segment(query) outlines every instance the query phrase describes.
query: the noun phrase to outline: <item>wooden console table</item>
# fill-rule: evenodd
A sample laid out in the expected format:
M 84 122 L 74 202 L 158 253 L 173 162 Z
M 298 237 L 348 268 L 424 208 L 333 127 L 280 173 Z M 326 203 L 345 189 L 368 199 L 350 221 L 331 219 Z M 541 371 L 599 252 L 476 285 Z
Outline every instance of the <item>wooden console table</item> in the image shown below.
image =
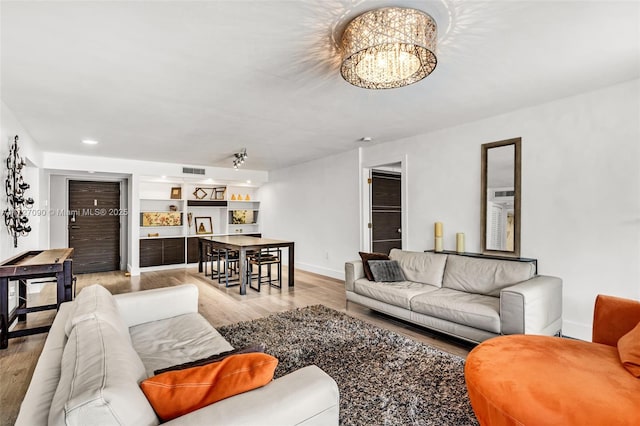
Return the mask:
M 58 308 L 61 303 L 72 300 L 73 296 L 72 288 L 73 284 L 72 267 L 72 261 L 73 247 L 64 249 L 59 249 L 28 251 L 6 260 L 0 264 L 0 349 L 6 349 L 8 345 L 8 339 L 23 336 L 46 332 L 50 329 L 51 325 L 8 331 L 9 327 L 17 317 L 19 322 L 26 321 L 28 313 Z M 27 279 L 43 278 L 45 277 L 54 277 L 57 282 L 57 303 L 55 304 L 27 307 Z M 18 281 L 18 298 L 16 306 L 10 313 L 9 308 L 9 281 Z

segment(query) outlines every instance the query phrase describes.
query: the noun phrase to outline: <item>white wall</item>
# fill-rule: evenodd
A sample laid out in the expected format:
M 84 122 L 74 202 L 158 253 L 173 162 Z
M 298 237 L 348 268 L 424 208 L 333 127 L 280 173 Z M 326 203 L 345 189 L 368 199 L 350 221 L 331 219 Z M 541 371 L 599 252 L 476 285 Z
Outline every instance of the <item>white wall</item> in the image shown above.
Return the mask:
M 26 182 L 30 184 L 30 189 L 26 191 L 26 196 L 31 197 L 36 201 L 32 210 L 37 211 L 41 208 L 40 195 L 41 188 L 40 181 L 41 177 L 38 168 L 42 162 L 42 153 L 36 142 L 29 135 L 10 109 L 1 101 L 0 112 L 0 174 L 1 178 L 0 207 L 0 261 L 27 250 L 40 248 L 41 217 L 36 215 L 29 215 L 29 221 L 28 225 L 32 227 L 32 231 L 29 235 L 18 237 L 18 247 L 14 248 L 13 239 L 8 233 L 4 223 L 4 219 L 1 215 L 4 210 L 8 207 L 8 203 L 4 188 L 5 179 L 7 178 L 6 159 L 8 155 L 10 146 L 13 142 L 15 136 L 19 135 L 19 154 L 27 161 L 28 165 L 23 171 L 23 176 Z
M 356 258 L 359 247 L 359 222 L 358 205 L 359 201 L 358 178 L 359 162 L 357 150 L 351 152 L 318 160 L 269 173 L 269 183 L 260 188 L 257 198 L 262 202 L 260 212 L 263 237 L 291 240 L 295 241 L 295 263 L 297 268 L 337 278 L 344 278 L 344 261 Z
M 406 156 L 408 234 L 405 249 L 420 251 L 433 248 L 433 222 L 444 221 L 444 249 L 455 249 L 455 232 L 465 232 L 467 251 L 480 251 L 480 146 L 484 143 L 522 136 L 522 209 L 521 256 L 539 259 L 539 273 L 560 276 L 564 282 L 564 332 L 568 335 L 589 340 L 594 300 L 598 292 L 640 300 L 640 79 L 626 83 L 448 129 L 363 149 L 361 163 L 364 167 L 391 162 Z M 299 267 L 310 270 L 330 269 L 332 277 L 343 273 L 342 260 L 357 258 L 359 228 L 365 224 L 354 220 L 359 215 L 357 150 L 352 153 L 311 162 L 300 166 L 271 173 L 271 182 L 262 189 L 268 195 L 270 216 L 264 232 L 295 239 L 302 252 Z M 330 251 L 331 263 L 323 257 L 326 251 Z

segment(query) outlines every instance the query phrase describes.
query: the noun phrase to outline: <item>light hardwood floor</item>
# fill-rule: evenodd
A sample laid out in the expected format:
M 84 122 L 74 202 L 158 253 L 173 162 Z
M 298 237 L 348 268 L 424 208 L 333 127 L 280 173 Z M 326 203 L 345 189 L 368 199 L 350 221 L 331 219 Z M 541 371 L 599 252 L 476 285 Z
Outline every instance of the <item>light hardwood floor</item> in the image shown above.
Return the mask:
M 387 329 L 396 331 L 415 339 L 459 356 L 466 357 L 472 345 L 394 319 L 377 313 L 353 303 L 346 304 L 343 281 L 296 270 L 296 286 L 289 290 L 285 284 L 282 290 L 263 286 L 260 293 L 251 290 L 244 296 L 240 296 L 238 287 L 226 288 L 198 273 L 196 267 L 143 273 L 137 277 L 126 277 L 122 271 L 78 275 L 77 291 L 90 284 L 99 283 L 115 294 L 178 285 L 184 283 L 195 283 L 199 289 L 199 311 L 214 327 L 262 317 L 274 312 L 280 312 L 311 305 L 322 304 Z M 8 349 L 0 350 L 0 425 L 13 425 L 47 335 L 40 334 L 10 340 Z M 30 295 L 29 306 L 55 302 L 55 286 L 48 283 L 39 294 Z M 29 327 L 50 323 L 55 315 L 53 310 L 27 315 Z

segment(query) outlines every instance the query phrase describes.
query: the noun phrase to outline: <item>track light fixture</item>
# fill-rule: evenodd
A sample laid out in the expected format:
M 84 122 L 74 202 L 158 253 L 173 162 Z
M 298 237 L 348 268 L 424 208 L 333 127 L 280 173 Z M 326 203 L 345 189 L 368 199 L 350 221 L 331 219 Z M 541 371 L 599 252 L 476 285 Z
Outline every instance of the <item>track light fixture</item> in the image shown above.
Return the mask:
M 248 159 L 246 148 L 241 148 L 243 149 L 239 152 L 235 153 L 233 159 L 233 168 L 237 170 L 244 162 L 247 157 Z

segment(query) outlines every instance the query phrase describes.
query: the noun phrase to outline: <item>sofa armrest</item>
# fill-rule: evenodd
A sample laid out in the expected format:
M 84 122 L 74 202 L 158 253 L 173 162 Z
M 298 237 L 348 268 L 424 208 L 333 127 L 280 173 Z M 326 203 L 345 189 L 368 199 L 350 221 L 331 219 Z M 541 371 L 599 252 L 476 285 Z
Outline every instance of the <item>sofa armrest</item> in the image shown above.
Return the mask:
M 263 387 L 225 399 L 165 423 L 165 425 L 267 425 L 337 425 L 339 418 L 339 391 L 336 382 L 317 366 L 311 365 L 295 371 L 274 381 Z
M 347 291 L 354 291 L 354 285 L 355 281 L 361 278 L 365 277 L 363 264 L 361 260 L 356 260 L 352 261 L 345 262 L 345 287 Z
M 600 343 L 612 346 L 617 346 L 618 340 L 636 326 L 640 321 L 640 302 L 635 300 L 603 295 L 598 295 L 596 299 L 594 310 L 594 317 L 592 335 L 592 341 L 595 343 Z
M 533 334 L 554 335 L 561 330 L 562 322 L 562 280 L 557 277 L 539 275 L 530 279 L 502 289 L 500 293 L 500 307 L 501 329 L 502 334 Z
M 114 296 L 123 319 L 128 327 L 190 313 L 198 312 L 198 289 L 196 285 L 192 284 L 184 284 L 184 285 L 120 294 Z

